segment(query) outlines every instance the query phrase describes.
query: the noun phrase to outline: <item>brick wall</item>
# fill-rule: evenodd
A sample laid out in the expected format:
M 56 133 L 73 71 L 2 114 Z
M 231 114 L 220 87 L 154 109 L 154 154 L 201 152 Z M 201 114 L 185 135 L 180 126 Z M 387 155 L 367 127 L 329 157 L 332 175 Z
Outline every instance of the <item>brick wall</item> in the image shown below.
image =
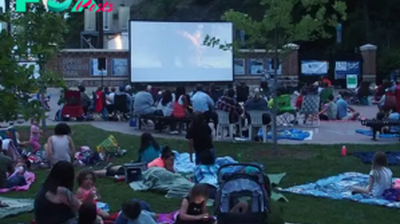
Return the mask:
M 91 59 L 104 58 L 106 59 L 107 73 L 103 78 L 103 84 L 106 86 L 119 86 L 130 82 L 129 69 L 127 69 L 127 74 L 116 76 L 112 73 L 112 63 L 113 59 L 125 59 L 129 62 L 129 51 L 120 50 L 100 50 L 79 49 L 75 50 L 63 50 L 56 59 L 55 58 L 48 63 L 49 68 L 62 74 L 64 79 L 69 86 L 75 86 L 82 82 L 87 86 L 101 86 L 101 76 L 92 74 L 91 67 Z M 235 81 L 245 82 L 250 85 L 258 85 L 263 75 L 249 75 L 249 59 L 261 59 L 266 67 L 269 56 L 267 52 L 260 50 L 241 52 L 237 57 L 244 59 L 244 75 L 235 75 L 234 77 Z M 282 61 L 282 76 L 297 76 L 298 72 L 298 54 L 297 50 L 292 50 Z
M 129 78 L 128 71 L 125 73 L 121 71 L 118 75 L 112 74 L 112 59 L 124 59 L 128 61 L 129 52 L 125 51 L 110 51 L 106 50 L 102 51 L 96 50 L 97 51 L 81 50 L 65 50 L 60 53 L 58 57 L 50 61 L 48 65 L 49 68 L 62 74 L 64 79 L 69 86 L 75 86 L 79 83 L 83 83 L 87 86 L 101 86 L 101 76 L 97 75 L 93 75 L 93 71 L 91 69 L 91 60 L 99 58 L 105 58 L 106 62 L 107 72 L 105 76 L 103 76 L 103 84 L 106 86 L 117 86 L 129 83 Z
M 366 81 L 370 81 L 375 82 L 376 80 L 376 76 L 377 68 L 376 63 L 377 63 L 376 59 L 377 47 L 371 44 L 367 44 L 362 46 L 361 45 L 360 49 L 363 59 L 362 69 L 363 75 L 363 80 Z

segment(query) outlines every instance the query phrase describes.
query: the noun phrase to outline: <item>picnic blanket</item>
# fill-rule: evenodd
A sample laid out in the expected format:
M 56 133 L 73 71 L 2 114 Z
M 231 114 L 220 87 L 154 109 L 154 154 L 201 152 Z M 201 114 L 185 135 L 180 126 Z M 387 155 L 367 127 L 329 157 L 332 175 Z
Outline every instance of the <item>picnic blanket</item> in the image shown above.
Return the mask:
M 352 153 L 352 155 L 360 159 L 363 163 L 370 164 L 372 163 L 375 152 L 369 151 L 365 151 L 367 152 L 356 152 Z M 400 165 L 400 152 L 393 152 L 387 151 L 389 152 L 385 152 L 387 159 L 388 165 Z
M 399 138 L 399 135 L 397 134 L 377 134 L 377 137 L 387 139 L 394 139 Z M 361 134 L 363 135 L 372 137 L 373 135 L 373 134 L 372 130 L 358 129 L 356 129 L 355 133 Z
M 18 186 L 10 188 L 6 188 L 0 189 L 0 193 L 6 193 L 10 191 L 26 191 L 30 188 L 31 184 L 35 181 L 35 174 L 32 172 L 30 172 L 26 171 L 25 178 L 27 184 L 23 186 Z
M 31 212 L 34 208 L 33 203 L 33 199 L 17 199 L 2 197 L 0 197 L 0 201 L 5 204 L 9 206 L 8 207 L 0 208 L 0 219 L 2 219 L 6 217 L 20 214 L 28 212 Z
M 282 130 L 278 130 L 277 135 L 278 140 L 281 139 L 295 140 L 302 141 L 310 137 L 310 133 L 309 132 L 297 129 L 284 129 Z M 261 128 L 258 132 L 258 137 L 262 138 L 263 135 L 262 130 Z M 267 139 L 272 139 L 272 132 L 268 132 L 267 135 Z
M 174 150 L 175 155 L 175 159 L 174 166 L 175 171 L 179 173 L 185 173 L 185 174 L 189 173 L 193 173 L 195 168 L 195 163 L 191 163 L 189 153 L 179 153 L 175 151 Z M 232 157 L 226 156 L 224 157 L 220 157 L 216 158 L 216 163 L 220 166 L 231 163 L 238 163 Z M 195 161 L 195 154 L 193 154 L 193 161 Z
M 369 176 L 367 175 L 355 172 L 347 172 L 338 175 L 319 180 L 317 182 L 291 187 L 285 189 L 281 189 L 281 191 L 296 194 L 312 196 L 317 197 L 334 199 L 339 200 L 348 200 L 366 204 L 377 205 L 396 208 L 400 208 L 400 202 L 395 202 L 386 200 L 382 198 L 374 198 L 374 197 L 362 194 L 357 194 L 353 195 L 352 190 L 354 186 L 360 186 L 364 187 L 368 186 Z M 397 179 L 393 179 L 394 182 Z
M 143 180 L 137 181 L 130 183 L 130 187 L 135 191 L 151 191 L 166 192 L 165 198 L 182 198 L 186 197 L 191 189 L 195 185 L 183 176 L 177 173 L 173 173 L 163 168 L 154 167 L 147 170 L 142 173 Z

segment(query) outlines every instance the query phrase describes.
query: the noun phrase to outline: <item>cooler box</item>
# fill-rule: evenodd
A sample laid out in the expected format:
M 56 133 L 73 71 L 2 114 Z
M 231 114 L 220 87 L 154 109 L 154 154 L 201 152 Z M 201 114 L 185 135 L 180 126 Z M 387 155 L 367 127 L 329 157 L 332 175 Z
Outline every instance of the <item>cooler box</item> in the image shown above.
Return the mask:
M 129 184 L 130 183 L 134 181 L 140 180 L 143 170 L 144 172 L 147 168 L 147 163 L 127 163 L 122 166 L 124 166 L 125 176 L 125 182 Z

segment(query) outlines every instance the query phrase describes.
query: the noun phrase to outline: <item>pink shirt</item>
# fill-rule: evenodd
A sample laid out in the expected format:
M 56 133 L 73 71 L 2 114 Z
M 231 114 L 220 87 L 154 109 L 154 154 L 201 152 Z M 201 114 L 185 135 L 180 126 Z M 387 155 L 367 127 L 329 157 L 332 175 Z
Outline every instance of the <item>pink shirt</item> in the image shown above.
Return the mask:
M 148 164 L 148 168 L 155 167 L 165 168 L 165 164 L 163 160 L 162 161 L 161 157 L 154 159 L 153 161 Z
M 32 140 L 39 141 L 40 135 L 40 128 L 36 125 L 32 124 L 30 130 L 30 140 Z

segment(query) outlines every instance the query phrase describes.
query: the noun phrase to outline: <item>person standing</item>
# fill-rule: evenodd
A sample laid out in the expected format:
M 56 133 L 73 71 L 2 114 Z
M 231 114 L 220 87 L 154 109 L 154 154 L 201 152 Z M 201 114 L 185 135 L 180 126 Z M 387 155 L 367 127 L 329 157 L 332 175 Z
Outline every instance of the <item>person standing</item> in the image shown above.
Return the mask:
M 187 133 L 186 137 L 189 141 L 189 146 L 190 162 L 193 162 L 193 151 L 195 154 L 195 163 L 197 166 L 200 162 L 200 156 L 203 151 L 210 150 L 215 158 L 215 152 L 213 144 L 212 135 L 212 131 L 207 122 L 204 114 L 200 112 L 196 112 L 194 116 L 191 124 Z

